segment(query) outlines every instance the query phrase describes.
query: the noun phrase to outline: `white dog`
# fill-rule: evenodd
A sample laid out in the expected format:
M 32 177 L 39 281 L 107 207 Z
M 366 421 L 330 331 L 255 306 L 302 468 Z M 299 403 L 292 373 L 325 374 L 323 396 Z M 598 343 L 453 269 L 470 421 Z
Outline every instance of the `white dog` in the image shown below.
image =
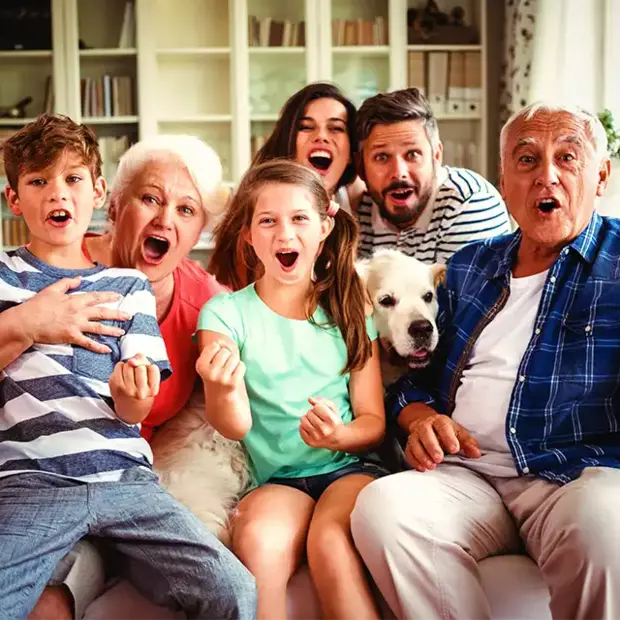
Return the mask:
M 382 348 L 381 363 L 384 385 L 388 385 L 409 369 L 423 368 L 428 364 L 438 341 L 436 318 L 438 309 L 436 290 L 438 285 L 445 277 L 446 265 L 427 265 L 396 250 L 378 250 L 371 258 L 360 261 L 355 266 L 365 282 L 374 308 L 374 317 Z
M 229 546 L 228 520 L 240 496 L 248 486 L 249 474 L 246 455 L 241 443 L 224 438 L 205 421 L 204 395 L 201 388 L 196 390 L 186 407 L 156 431 L 151 444 L 154 456 L 154 465 L 163 486 L 179 501 L 192 510 L 221 541 Z

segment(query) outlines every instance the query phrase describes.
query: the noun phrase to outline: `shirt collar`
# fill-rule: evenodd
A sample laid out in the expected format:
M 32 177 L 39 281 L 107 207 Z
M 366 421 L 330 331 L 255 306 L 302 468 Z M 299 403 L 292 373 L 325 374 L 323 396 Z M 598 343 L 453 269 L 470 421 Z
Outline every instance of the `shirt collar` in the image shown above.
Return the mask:
M 594 212 L 591 219 L 586 227 L 567 247 L 578 254 L 584 260 L 591 265 L 594 261 L 598 250 L 599 242 L 599 235 L 602 225 L 602 218 L 598 213 Z M 501 252 L 498 257 L 498 263 L 488 265 L 487 272 L 491 279 L 498 279 L 505 278 L 511 271 L 522 237 L 522 233 L 519 228 L 509 239 L 507 244 L 497 249 Z

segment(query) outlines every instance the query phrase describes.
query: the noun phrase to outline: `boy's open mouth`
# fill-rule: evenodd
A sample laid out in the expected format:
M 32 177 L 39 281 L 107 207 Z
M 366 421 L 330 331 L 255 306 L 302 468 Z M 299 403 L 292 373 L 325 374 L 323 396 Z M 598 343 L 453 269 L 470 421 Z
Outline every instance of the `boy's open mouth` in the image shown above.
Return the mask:
M 556 209 L 560 207 L 558 201 L 554 198 L 544 198 L 539 200 L 538 200 L 536 205 L 539 211 L 545 214 L 548 214 L 552 212 Z
M 71 214 L 67 211 L 63 209 L 58 209 L 48 213 L 47 220 L 51 222 L 54 226 L 58 227 L 62 227 L 68 224 L 72 218 Z
M 312 167 L 316 169 L 319 173 L 324 174 L 328 171 L 332 163 L 333 159 L 332 155 L 329 151 L 323 150 L 315 150 L 309 155 L 308 160 L 312 166 Z
M 298 251 L 290 250 L 284 250 L 286 251 L 276 252 L 276 256 L 281 265 L 285 271 L 289 271 L 293 269 L 299 255 Z
M 152 236 L 147 236 L 143 242 L 143 256 L 147 262 L 154 264 L 161 262 L 168 251 L 170 247 L 170 242 L 166 239 L 162 237 Z

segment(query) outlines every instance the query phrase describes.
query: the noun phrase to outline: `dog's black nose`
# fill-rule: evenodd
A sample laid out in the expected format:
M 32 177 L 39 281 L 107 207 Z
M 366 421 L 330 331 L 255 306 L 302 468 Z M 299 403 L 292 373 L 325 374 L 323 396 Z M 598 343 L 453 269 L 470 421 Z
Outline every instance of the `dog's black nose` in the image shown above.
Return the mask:
M 431 322 L 427 320 L 418 320 L 414 321 L 409 325 L 408 332 L 411 337 L 419 337 L 430 336 L 433 331 L 433 326 Z

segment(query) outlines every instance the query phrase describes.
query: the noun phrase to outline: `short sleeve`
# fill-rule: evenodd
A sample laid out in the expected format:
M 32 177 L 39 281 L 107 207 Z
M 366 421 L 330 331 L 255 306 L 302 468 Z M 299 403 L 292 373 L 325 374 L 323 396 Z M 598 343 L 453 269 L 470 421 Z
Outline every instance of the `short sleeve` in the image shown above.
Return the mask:
M 207 330 L 219 333 L 228 337 L 241 349 L 244 340 L 243 333 L 244 333 L 242 319 L 233 295 L 228 293 L 220 293 L 208 301 L 201 310 L 198 319 L 197 330 Z
M 126 293 L 118 309 L 126 312 L 132 316 L 124 325 L 125 333 L 120 339 L 120 356 L 122 361 L 126 361 L 138 353 L 142 354 L 159 367 L 162 380 L 168 377 L 172 371 L 167 355 L 165 344 L 161 335 L 156 316 L 156 300 L 148 280 L 142 278 L 136 280 L 130 291 Z
M 366 330 L 370 340 L 373 341 L 377 339 L 378 335 L 373 316 L 372 314 L 366 317 Z

